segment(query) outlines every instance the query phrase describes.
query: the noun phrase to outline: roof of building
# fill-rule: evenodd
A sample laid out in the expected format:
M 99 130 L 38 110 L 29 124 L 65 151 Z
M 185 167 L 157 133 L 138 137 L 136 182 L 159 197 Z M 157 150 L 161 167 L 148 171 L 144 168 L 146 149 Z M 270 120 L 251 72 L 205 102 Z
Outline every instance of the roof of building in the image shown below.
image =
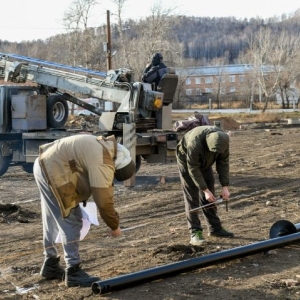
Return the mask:
M 236 64 L 232 65 L 226 65 L 212 66 L 198 67 L 194 67 L 182 69 L 177 68 L 176 73 L 180 75 L 193 76 L 217 76 L 235 74 L 241 74 L 241 75 L 246 73 L 253 72 L 253 65 L 247 64 Z M 264 72 L 272 71 L 272 67 L 264 66 Z

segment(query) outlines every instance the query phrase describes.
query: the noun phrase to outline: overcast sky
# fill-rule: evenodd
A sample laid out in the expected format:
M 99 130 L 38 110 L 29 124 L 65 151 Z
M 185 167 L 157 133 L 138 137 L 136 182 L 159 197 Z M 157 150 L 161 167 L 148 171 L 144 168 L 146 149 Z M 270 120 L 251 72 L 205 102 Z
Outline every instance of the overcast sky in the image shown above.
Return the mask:
M 0 6 L 1 13 L 0 36 L 1 40 L 15 41 L 45 39 L 56 34 L 65 32 L 62 23 L 63 14 L 74 0 L 2 0 Z M 162 0 L 162 6 L 165 8 L 175 8 L 174 13 L 190 16 L 226 17 L 233 16 L 239 19 L 255 17 L 267 18 L 284 14 L 290 15 L 300 8 L 300 0 L 262 0 L 258 1 L 228 0 Z M 139 19 L 150 14 L 150 9 L 158 0 L 125 0 L 124 13 L 123 18 Z M 109 10 L 113 14 L 116 9 L 116 5 L 109 0 L 98 0 L 99 5 L 93 10 L 91 20 L 90 26 L 98 26 L 106 23 L 106 11 Z M 115 19 L 112 14 L 111 21 L 113 23 Z

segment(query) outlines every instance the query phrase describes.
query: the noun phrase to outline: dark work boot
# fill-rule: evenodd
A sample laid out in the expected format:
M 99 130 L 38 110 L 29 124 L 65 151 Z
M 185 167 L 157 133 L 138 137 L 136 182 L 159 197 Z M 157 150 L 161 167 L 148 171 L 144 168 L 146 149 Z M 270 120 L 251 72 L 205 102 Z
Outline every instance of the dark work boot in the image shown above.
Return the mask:
M 230 232 L 223 228 L 221 228 L 221 229 L 217 231 L 211 232 L 208 234 L 209 236 L 222 237 L 234 237 L 234 234 L 231 232 Z
M 77 264 L 66 268 L 65 281 L 65 285 L 68 287 L 74 287 L 78 286 L 83 287 L 91 287 L 92 283 L 93 283 L 100 280 L 100 278 L 95 276 L 91 276 L 89 275 L 81 269 L 80 264 Z
M 60 257 L 52 257 L 45 259 L 45 260 L 40 272 L 40 275 L 48 279 L 58 279 L 63 280 L 65 275 L 65 271 L 64 270 L 60 265 L 59 260 L 60 262 Z

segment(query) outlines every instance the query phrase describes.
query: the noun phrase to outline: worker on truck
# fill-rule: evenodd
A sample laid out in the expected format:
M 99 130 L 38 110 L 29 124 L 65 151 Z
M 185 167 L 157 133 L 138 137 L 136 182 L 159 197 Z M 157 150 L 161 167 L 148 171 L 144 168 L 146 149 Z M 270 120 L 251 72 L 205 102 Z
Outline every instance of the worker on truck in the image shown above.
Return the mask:
M 111 230 L 111 235 L 116 238 L 122 234 L 119 225 L 119 216 L 114 207 L 113 194 L 113 184 L 114 178 L 119 181 L 128 180 L 135 172 L 135 165 L 128 150 L 122 145 L 117 143 L 114 136 L 105 137 L 86 134 L 81 134 L 56 140 L 56 141 L 40 146 L 39 155 L 34 164 L 34 176 L 40 192 L 43 229 L 43 239 L 45 260 L 41 270 L 41 275 L 48 279 L 64 279 L 67 287 L 79 286 L 84 287 L 90 287 L 93 282 L 100 280 L 98 276 L 91 276 L 81 269 L 81 261 L 79 253 L 79 242 L 82 225 L 82 215 L 79 203 L 85 201 L 92 195 L 99 210 L 100 215 L 106 224 Z M 61 238 L 66 269 L 61 268 L 58 252 L 54 244 L 59 233 Z
M 155 90 L 157 90 L 157 87 L 162 77 L 167 71 L 167 67 L 163 62 L 163 57 L 161 53 L 156 53 L 152 56 L 151 63 L 147 64 L 142 76 L 142 82 L 148 83 L 152 84 L 153 82 L 155 86 Z

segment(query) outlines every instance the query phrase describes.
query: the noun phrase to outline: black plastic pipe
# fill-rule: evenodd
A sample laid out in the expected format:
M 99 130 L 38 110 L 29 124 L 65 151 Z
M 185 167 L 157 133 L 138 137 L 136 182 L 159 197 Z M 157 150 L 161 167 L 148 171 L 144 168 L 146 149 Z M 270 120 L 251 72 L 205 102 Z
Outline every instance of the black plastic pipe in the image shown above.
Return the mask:
M 140 284 L 178 274 L 190 271 L 199 268 L 205 267 L 211 264 L 215 264 L 226 260 L 238 258 L 262 252 L 293 243 L 294 243 L 300 240 L 300 233 L 294 233 L 282 237 L 278 237 L 248 245 L 235 248 L 207 255 L 200 257 L 161 266 L 133 273 L 127 275 L 123 275 L 110 279 L 94 282 L 92 285 L 92 290 L 94 294 L 103 294 L 131 287 L 135 285 Z

